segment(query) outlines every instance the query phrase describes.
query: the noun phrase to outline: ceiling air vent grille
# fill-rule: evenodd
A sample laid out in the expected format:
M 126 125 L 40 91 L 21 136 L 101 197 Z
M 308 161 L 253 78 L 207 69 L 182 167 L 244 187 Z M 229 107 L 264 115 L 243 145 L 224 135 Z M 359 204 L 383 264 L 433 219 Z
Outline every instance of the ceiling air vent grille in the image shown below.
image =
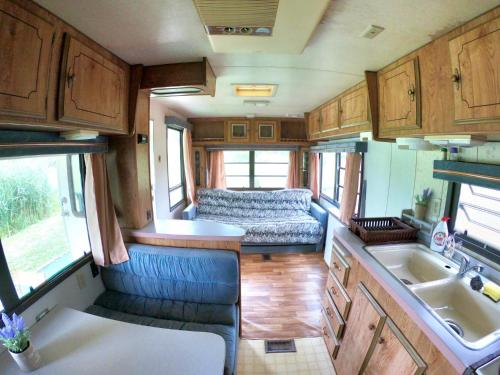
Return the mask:
M 217 35 L 254 35 L 271 36 L 273 27 L 275 23 L 279 0 L 193 0 L 201 20 L 206 29 L 208 34 Z

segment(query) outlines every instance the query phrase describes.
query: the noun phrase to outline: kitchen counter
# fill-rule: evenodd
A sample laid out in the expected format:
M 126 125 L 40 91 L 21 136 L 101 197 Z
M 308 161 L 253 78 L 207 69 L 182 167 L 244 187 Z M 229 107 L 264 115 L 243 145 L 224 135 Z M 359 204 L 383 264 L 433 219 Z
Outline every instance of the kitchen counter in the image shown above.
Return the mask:
M 360 238 L 355 235 L 346 227 L 334 229 L 334 239 L 346 248 L 350 253 L 392 297 L 404 311 L 417 325 L 427 336 L 431 341 L 435 345 L 458 372 L 463 373 L 469 366 L 492 356 L 500 351 L 500 343 L 498 340 L 492 343 L 483 349 L 477 350 L 469 349 L 463 345 L 442 325 L 413 293 L 398 280 L 364 248 L 366 245 Z

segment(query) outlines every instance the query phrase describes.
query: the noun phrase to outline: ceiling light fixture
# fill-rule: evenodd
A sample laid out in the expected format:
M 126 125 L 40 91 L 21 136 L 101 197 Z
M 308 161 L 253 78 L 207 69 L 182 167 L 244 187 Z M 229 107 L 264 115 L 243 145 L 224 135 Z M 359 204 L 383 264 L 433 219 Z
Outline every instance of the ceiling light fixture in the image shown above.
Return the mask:
M 276 95 L 278 84 L 233 84 L 233 91 L 235 96 L 242 97 L 272 97 Z
M 246 100 L 242 103 L 247 106 L 264 107 L 268 106 L 270 103 L 269 101 L 265 100 Z

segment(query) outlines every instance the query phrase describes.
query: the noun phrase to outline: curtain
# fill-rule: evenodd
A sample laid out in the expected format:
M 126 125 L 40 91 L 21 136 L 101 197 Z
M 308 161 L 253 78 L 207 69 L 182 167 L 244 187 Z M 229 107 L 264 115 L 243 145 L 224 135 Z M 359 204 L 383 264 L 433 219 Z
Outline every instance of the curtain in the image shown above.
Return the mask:
M 191 131 L 187 129 L 184 129 L 183 134 L 184 165 L 186 185 L 186 190 L 188 201 L 188 203 L 195 203 L 196 195 L 196 191 L 194 179 L 193 166 L 193 159 L 192 140 Z
M 208 188 L 215 189 L 226 189 L 226 181 L 224 167 L 224 155 L 222 150 L 217 150 L 209 152 L 209 163 Z
M 319 153 L 309 153 L 309 163 L 308 167 L 309 171 L 309 187 L 313 193 L 312 196 L 313 199 L 319 199 L 320 192 L 319 191 L 320 187 L 319 186 L 319 182 L 320 174 L 319 170 L 320 164 L 319 157 Z
M 340 207 L 340 220 L 345 224 L 349 224 L 350 221 L 355 211 L 357 200 L 357 196 L 359 184 L 359 174 L 361 166 L 361 162 L 362 158 L 360 153 L 348 153 L 346 159 L 346 164 L 344 186 Z
M 108 176 L 106 168 L 105 154 L 85 154 L 86 173 L 85 180 L 85 201 L 87 221 L 90 241 L 93 257 L 96 264 L 102 266 L 106 266 L 112 264 L 118 264 L 129 260 L 128 252 L 124 244 L 120 228 L 116 216 L 109 186 Z
M 300 186 L 299 168 L 300 164 L 300 151 L 290 151 L 289 156 L 288 174 L 286 184 L 286 188 L 292 189 L 301 187 Z

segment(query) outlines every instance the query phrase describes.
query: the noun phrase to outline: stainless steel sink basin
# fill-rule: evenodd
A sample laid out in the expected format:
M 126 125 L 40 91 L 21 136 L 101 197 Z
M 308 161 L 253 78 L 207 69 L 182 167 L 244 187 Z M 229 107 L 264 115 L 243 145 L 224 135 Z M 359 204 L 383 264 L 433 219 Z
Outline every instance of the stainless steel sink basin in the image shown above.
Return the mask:
M 453 276 L 457 273 L 457 269 L 455 265 L 445 258 L 432 253 L 425 246 L 418 244 L 404 244 L 400 245 L 374 246 L 367 246 L 366 249 L 383 265 L 394 275 L 407 285 L 419 284 L 421 283 L 444 279 Z
M 496 338 L 500 337 L 500 304 L 494 302 L 482 294 L 471 289 L 468 284 L 469 279 L 453 279 L 441 283 L 418 286 L 413 288 L 413 292 L 431 308 L 439 317 L 442 323 L 467 346 L 473 348 L 481 348 L 493 342 Z

